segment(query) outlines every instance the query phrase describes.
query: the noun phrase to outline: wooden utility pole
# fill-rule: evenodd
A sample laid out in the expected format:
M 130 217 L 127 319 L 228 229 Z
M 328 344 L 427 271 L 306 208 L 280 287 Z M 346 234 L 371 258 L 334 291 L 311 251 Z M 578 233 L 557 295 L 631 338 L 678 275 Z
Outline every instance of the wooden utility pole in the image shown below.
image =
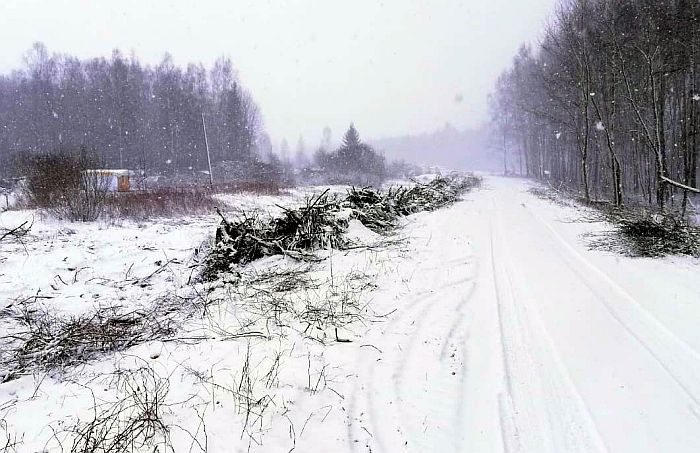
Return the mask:
M 205 145 L 207 155 L 207 159 L 209 172 L 210 186 L 214 187 L 213 186 L 213 176 L 211 163 L 210 154 L 207 137 L 206 130 L 205 120 L 203 112 L 201 113 L 203 129 L 204 133 Z

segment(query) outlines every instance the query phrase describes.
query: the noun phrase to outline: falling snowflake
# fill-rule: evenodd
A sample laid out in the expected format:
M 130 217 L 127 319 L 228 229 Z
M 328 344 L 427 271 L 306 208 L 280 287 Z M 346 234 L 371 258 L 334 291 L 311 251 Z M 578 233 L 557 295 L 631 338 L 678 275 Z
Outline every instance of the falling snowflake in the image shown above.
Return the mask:
M 694 100 L 692 101 L 700 101 L 700 94 L 694 94 L 692 99 Z
M 605 128 L 604 124 L 600 121 L 598 121 L 595 126 L 597 130 L 601 131 L 605 130 Z
M 171 159 L 167 159 L 166 162 L 166 164 L 171 164 L 172 162 L 172 160 Z

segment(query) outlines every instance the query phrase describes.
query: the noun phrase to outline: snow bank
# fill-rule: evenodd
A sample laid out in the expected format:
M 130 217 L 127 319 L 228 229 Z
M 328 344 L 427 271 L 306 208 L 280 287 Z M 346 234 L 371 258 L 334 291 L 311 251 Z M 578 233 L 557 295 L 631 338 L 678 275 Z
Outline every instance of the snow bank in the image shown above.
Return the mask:
M 379 234 L 372 231 L 363 225 L 360 221 L 356 219 L 349 220 L 349 225 L 346 234 L 346 238 L 355 243 L 360 244 L 371 244 L 379 240 L 381 237 Z

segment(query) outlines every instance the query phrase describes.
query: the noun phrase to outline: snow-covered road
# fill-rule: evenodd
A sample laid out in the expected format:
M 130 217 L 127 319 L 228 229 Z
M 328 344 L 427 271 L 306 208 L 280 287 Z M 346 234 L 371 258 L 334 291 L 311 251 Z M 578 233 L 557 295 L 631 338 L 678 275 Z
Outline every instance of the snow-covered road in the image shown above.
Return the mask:
M 449 209 L 417 216 L 411 228 L 413 256 L 396 275 L 405 287 L 391 320 L 362 340 L 369 346 L 357 354 L 348 409 L 347 450 L 382 452 L 406 451 L 531 452 L 700 452 L 700 328 L 700 276 L 696 259 L 635 260 L 587 250 L 579 235 L 599 226 L 573 221 L 577 210 L 553 205 L 526 192 L 526 181 L 489 178 L 485 187 Z

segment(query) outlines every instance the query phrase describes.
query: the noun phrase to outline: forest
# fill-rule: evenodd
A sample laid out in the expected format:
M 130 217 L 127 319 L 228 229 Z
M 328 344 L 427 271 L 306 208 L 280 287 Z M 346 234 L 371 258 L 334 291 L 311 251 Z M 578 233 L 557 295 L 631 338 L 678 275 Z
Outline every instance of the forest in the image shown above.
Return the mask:
M 252 97 L 240 84 L 231 60 L 221 56 L 209 70 L 200 64 L 189 64 L 184 70 L 176 65 L 168 54 L 154 67 L 142 64 L 135 55 L 126 56 L 116 49 L 110 59 L 98 58 L 83 60 L 68 55 L 50 54 L 44 44 L 36 43 L 25 55 L 25 67 L 8 75 L 0 75 L 0 175 L 11 170 L 13 157 L 21 153 L 51 153 L 84 149 L 96 152 L 107 167 L 146 170 L 160 173 L 179 170 L 206 170 L 207 162 L 203 124 L 206 124 L 212 162 L 252 160 L 262 129 L 261 115 Z
M 156 67 L 143 65 L 135 55 L 127 57 L 115 49 L 110 59 L 98 58 L 83 60 L 67 55 L 50 54 L 42 43 L 36 43 L 25 55 L 25 68 L 0 77 L 0 176 L 26 176 L 27 157 L 41 158 L 48 154 L 59 156 L 83 150 L 93 154 L 101 166 L 139 171 L 151 175 L 174 174 L 185 175 L 208 169 L 207 147 L 218 180 L 274 178 L 276 182 L 291 183 L 295 176 L 293 167 L 298 167 L 298 178 L 312 178 L 318 182 L 373 184 L 381 182 L 387 175 L 385 159 L 370 146 L 362 142 L 354 125 L 350 126 L 340 147 L 334 150 L 330 141 L 330 129 L 324 130 L 324 138 L 312 161 L 306 155 L 301 137 L 294 160 L 289 155 L 287 141 L 283 140 L 278 155 L 273 154 L 273 144 L 264 129 L 262 115 L 251 94 L 241 86 L 231 59 L 220 57 L 209 70 L 201 64 L 188 64 L 184 70 L 176 65 L 167 53 Z M 395 174 L 405 172 L 407 166 L 396 162 L 392 167 Z
M 690 0 L 573 0 L 562 3 L 549 22 L 537 46 L 522 46 L 509 69 L 500 76 L 490 99 L 491 121 L 502 155 L 504 172 L 526 175 L 577 192 L 588 201 L 602 199 L 620 206 L 627 204 L 644 205 L 661 210 L 686 212 L 694 194 L 698 193 L 700 104 L 700 3 Z

